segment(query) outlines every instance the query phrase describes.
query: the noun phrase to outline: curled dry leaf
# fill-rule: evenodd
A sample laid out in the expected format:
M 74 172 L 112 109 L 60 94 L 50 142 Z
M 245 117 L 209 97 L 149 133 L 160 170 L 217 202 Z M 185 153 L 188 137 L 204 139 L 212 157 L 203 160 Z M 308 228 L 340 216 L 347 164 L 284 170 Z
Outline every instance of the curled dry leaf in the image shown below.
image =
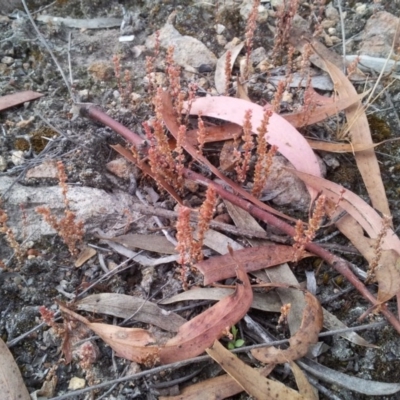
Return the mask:
M 13 356 L 7 346 L 0 337 L 0 397 L 4 399 L 11 400 L 30 400 L 31 398 L 22 378 L 21 374 L 15 361 Z
M 303 357 L 307 352 L 310 344 L 316 343 L 318 340 L 318 335 L 323 325 L 323 317 L 322 308 L 318 300 L 309 292 L 304 292 L 306 306 L 303 312 L 303 316 L 301 325 L 299 329 L 289 340 L 290 348 L 283 350 L 272 347 L 251 350 L 252 355 L 260 361 L 264 363 L 283 363 Z
M 221 256 L 213 257 L 207 260 L 201 261 L 194 266 L 201 271 L 204 276 L 204 285 L 208 285 L 214 282 L 229 278 L 235 275 L 236 262 L 241 263 L 248 273 L 254 271 L 275 266 L 293 260 L 293 247 L 284 245 L 270 244 L 268 245 L 244 249 L 235 251 L 235 260 L 229 254 Z M 304 258 L 311 255 L 308 253 L 304 253 Z
M 238 282 L 235 292 L 231 295 L 226 297 L 213 306 L 180 327 L 176 336 L 164 343 L 156 343 L 156 339 L 146 330 L 134 328 L 126 328 L 100 323 L 91 323 L 90 321 L 60 304 L 60 309 L 65 313 L 83 323 L 97 334 L 121 357 L 147 365 L 153 365 L 160 362 L 164 364 L 172 363 L 194 357 L 200 354 L 216 340 L 222 336 L 226 327 L 234 325 L 244 316 L 250 307 L 253 299 L 252 290 L 247 274 L 242 267 L 238 266 L 237 271 Z
M 162 363 L 169 363 L 193 357 L 200 354 L 216 340 L 220 338 L 226 327 L 231 326 L 238 322 L 247 312 L 252 304 L 253 294 L 251 286 L 247 275 L 243 267 L 238 264 L 237 269 L 237 275 L 238 281 L 235 292 L 185 324 L 181 326 L 176 336 L 167 342 L 160 352 L 160 358 Z
M 60 304 L 59 306 L 61 311 L 67 314 L 71 317 L 85 324 L 88 328 L 92 330 L 99 336 L 115 351 L 117 356 L 133 361 L 147 365 L 155 365 L 159 360 L 159 348 L 151 345 L 154 344 L 155 340 L 146 330 L 137 328 L 126 328 L 100 323 L 92 323 L 87 319 L 64 306 Z
M 287 387 L 280 382 L 268 379 L 261 375 L 259 371 L 247 365 L 223 346 L 216 340 L 211 348 L 207 349 L 207 353 L 243 388 L 247 393 L 257 399 L 261 399 L 266 400 L 271 399 L 288 399 L 305 400 L 310 398 L 302 395 L 294 390 Z

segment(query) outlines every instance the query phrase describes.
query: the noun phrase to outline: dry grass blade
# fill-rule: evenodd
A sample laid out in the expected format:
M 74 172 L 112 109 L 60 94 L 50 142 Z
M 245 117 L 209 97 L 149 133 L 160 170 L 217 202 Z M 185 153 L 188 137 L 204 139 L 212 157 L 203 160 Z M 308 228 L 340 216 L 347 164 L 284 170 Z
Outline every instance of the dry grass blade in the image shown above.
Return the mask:
M 21 374 L 15 361 L 10 351 L 6 345 L 0 337 L 0 386 L 1 398 L 9 400 L 30 400 L 31 398 L 22 378 Z
M 323 325 L 323 315 L 321 306 L 318 300 L 309 292 L 304 293 L 306 304 L 306 306 L 303 312 L 303 317 L 301 325 L 298 331 L 289 339 L 290 347 L 287 349 L 283 350 L 275 348 L 267 348 L 255 349 L 251 351 L 252 355 L 260 361 L 267 364 L 270 363 L 283 363 L 301 358 L 307 353 L 310 344 L 316 343 L 318 340 L 318 335 Z
M 272 399 L 277 400 L 277 399 L 304 400 L 308 399 L 292 389 L 277 381 L 273 381 L 262 376 L 258 370 L 251 367 L 246 364 L 224 347 L 216 340 L 211 348 L 207 349 L 207 353 L 216 361 L 217 361 L 224 370 L 250 395 L 257 399 L 262 400 Z

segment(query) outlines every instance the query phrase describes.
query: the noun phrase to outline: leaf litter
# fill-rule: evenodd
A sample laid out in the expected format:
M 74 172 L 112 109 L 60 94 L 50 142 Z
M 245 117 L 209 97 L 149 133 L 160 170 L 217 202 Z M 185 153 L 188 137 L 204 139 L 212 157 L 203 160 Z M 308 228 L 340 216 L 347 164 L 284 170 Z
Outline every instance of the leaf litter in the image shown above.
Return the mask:
M 263 378 L 262 373 L 251 368 L 235 357 L 215 340 L 222 336 L 225 329 L 239 321 L 253 305 L 255 298 L 246 273 L 261 268 L 273 281 L 269 284 L 278 286 L 276 272 L 291 271 L 284 277 L 290 280 L 292 272 L 286 263 L 291 246 L 270 244 L 246 249 L 239 249 L 228 256 L 216 257 L 197 264 L 208 282 L 229 278 L 237 272 L 237 287 L 233 293 L 219 299 L 219 303 L 187 322 L 177 315 L 175 321 L 168 324 L 160 307 L 147 301 L 148 309 L 142 299 L 131 298 L 105 293 L 103 297 L 89 297 L 75 304 L 80 309 L 128 318 L 134 313 L 138 320 L 157 325 L 156 316 L 142 317 L 140 311 L 157 314 L 159 327 L 178 333 L 175 337 L 155 345 L 158 340 L 144 329 L 120 327 L 92 322 L 60 304 L 64 313 L 83 323 L 102 337 L 120 356 L 150 365 L 160 362 L 167 363 L 201 354 L 205 350 L 226 368 L 241 388 L 257 398 L 262 398 L 266 391 L 279 395 L 286 394 L 286 398 L 313 398 L 314 394 L 301 371 L 292 362 L 292 368 L 298 383 L 299 393 Z M 305 114 L 301 113 L 283 116 L 273 115 L 267 140 L 279 143 L 280 148 L 298 171 L 314 196 L 321 190 L 342 208 L 352 215 L 361 226 L 351 232 L 366 230 L 370 238 L 364 237 L 358 241 L 352 237 L 359 248 L 361 242 L 373 248 L 373 239 L 378 236 L 383 227 L 382 218 L 356 195 L 322 179 L 311 145 L 292 127 L 302 126 Z M 352 144 L 346 146 L 333 143 L 324 150 L 355 151 L 355 156 L 374 206 L 386 215 L 390 213 L 370 135 L 364 111 L 360 112 L 360 102 L 362 95 L 358 95 L 348 80 L 335 65 L 328 63 L 329 53 L 325 53 L 324 61 L 332 75 L 339 98 L 325 101 L 316 92 L 312 93 L 316 106 L 313 122 L 319 122 L 345 108 L 349 122 L 349 130 L 357 140 Z M 252 350 L 255 354 L 262 353 L 263 361 L 269 363 L 283 363 L 303 356 L 311 343 L 315 341 L 322 326 L 322 308 L 314 296 L 308 292 L 304 292 L 305 306 L 300 323 L 288 321 L 292 335 L 289 349 Z M 378 302 L 386 302 L 400 290 L 398 240 L 393 231 L 389 229 L 382 241 L 383 251 L 379 261 L 382 265 L 375 271 L 378 283 Z M 234 98 L 198 98 L 192 105 L 191 112 L 228 120 L 234 123 L 231 127 L 237 129 L 242 123 L 243 113 L 249 106 L 256 115 L 255 128 L 262 110 L 249 102 L 238 104 Z M 206 166 L 235 190 L 250 200 L 248 194 L 217 171 L 206 158 L 196 153 L 193 140 L 188 139 L 184 147 L 198 162 Z M 377 383 L 379 395 L 394 393 L 399 390 L 397 385 L 388 385 L 366 380 L 369 385 Z M 209 141 L 226 140 L 229 129 L 210 129 Z M 145 257 L 137 258 L 142 265 L 155 265 L 172 261 L 177 258 L 168 257 L 158 261 Z M 172 134 L 176 136 L 176 125 L 172 123 L 172 114 L 167 111 L 164 115 L 166 124 Z M 178 203 L 182 203 L 178 193 L 164 180 L 161 184 Z M 127 257 L 138 257 L 138 253 L 126 251 L 114 244 L 109 246 Z M 273 259 L 272 263 L 283 263 L 277 268 L 267 271 L 269 264 L 260 262 L 263 257 Z M 343 386 L 356 390 L 363 384 L 362 380 L 351 381 L 355 389 L 343 379 Z M 278 130 L 290 130 L 291 143 L 279 137 Z M 212 247 L 219 252 L 228 241 L 219 234 L 219 242 Z M 132 161 L 131 155 L 120 146 L 114 146 L 116 150 Z M 281 298 L 294 291 L 280 288 L 277 292 Z M 161 244 L 158 249 L 161 253 L 174 254 L 171 248 L 167 252 Z M 291 128 L 283 122 L 283 118 L 292 119 Z M 224 265 L 221 272 L 214 273 L 223 259 Z M 232 107 L 233 113 L 222 109 L 228 103 Z M 126 246 L 126 237 L 114 240 Z M 151 171 L 143 165 L 144 172 L 155 178 Z M 211 231 L 208 240 L 210 247 L 214 237 Z M 372 257 L 371 252 L 365 251 L 367 260 Z M 255 256 L 254 267 L 248 255 Z M 374 391 L 368 389 L 363 392 L 374 395 Z M 337 379 L 342 383 L 342 375 L 336 375 Z M 166 109 L 170 102 L 166 96 Z M 136 247 L 146 248 L 146 243 Z M 293 332 L 296 325 L 300 325 L 297 331 Z M 200 109 L 202 104 L 207 112 Z M 211 104 L 213 110 L 207 111 Z M 258 200 L 251 199 L 255 205 Z M 279 252 L 280 258 L 274 254 Z

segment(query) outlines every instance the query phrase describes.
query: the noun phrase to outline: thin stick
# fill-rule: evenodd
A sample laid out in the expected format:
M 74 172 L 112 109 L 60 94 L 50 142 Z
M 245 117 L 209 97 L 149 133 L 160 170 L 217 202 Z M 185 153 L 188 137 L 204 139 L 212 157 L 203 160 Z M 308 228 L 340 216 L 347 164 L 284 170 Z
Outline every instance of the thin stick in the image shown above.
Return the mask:
M 244 236 L 250 238 L 255 238 L 271 240 L 280 243 L 287 243 L 291 240 L 288 237 L 271 234 L 264 232 L 237 228 L 236 226 L 228 224 L 215 221 L 210 221 L 210 227 L 214 229 L 220 230 L 238 236 Z M 176 219 L 178 216 L 178 212 L 155 207 L 148 205 L 143 205 L 138 203 L 134 203 L 131 207 L 131 211 L 136 211 L 142 214 L 147 215 L 155 215 L 169 219 Z M 194 223 L 198 223 L 198 217 L 197 213 L 193 212 L 190 215 L 190 220 Z
M 338 5 L 340 18 L 341 25 L 342 41 L 342 47 L 343 67 L 343 71 L 345 75 L 346 73 L 346 50 L 345 35 L 345 31 L 344 27 L 345 23 L 344 22 L 343 13 L 341 4 L 341 0 L 339 0 L 337 1 Z

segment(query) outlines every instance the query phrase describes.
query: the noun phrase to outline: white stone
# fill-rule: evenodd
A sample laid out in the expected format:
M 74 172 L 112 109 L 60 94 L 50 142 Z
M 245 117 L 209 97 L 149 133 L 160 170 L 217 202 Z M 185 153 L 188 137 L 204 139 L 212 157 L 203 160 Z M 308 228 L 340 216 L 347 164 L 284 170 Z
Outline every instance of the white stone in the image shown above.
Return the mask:
M 356 3 L 359 5 L 357 5 L 355 10 L 356 14 L 363 15 L 367 10 L 367 6 L 366 4 Z
M 3 63 L 7 65 L 10 65 L 14 63 L 14 58 L 7 56 L 6 56 L 2 58 L 1 61 Z
M 25 162 L 24 153 L 23 151 L 19 150 L 13 150 L 12 153 L 11 157 L 11 161 L 15 166 L 21 165 Z
M 73 377 L 70 381 L 68 387 L 69 390 L 75 390 L 82 389 L 85 387 L 86 383 L 84 379 L 76 377 Z
M 215 27 L 215 31 L 216 29 L 217 34 L 222 34 L 225 30 L 226 29 L 224 25 L 220 24 L 216 24 Z
M 333 4 L 330 4 L 325 10 L 325 14 L 326 18 L 327 18 L 333 21 L 337 21 L 340 19 L 338 10 L 331 5 Z

